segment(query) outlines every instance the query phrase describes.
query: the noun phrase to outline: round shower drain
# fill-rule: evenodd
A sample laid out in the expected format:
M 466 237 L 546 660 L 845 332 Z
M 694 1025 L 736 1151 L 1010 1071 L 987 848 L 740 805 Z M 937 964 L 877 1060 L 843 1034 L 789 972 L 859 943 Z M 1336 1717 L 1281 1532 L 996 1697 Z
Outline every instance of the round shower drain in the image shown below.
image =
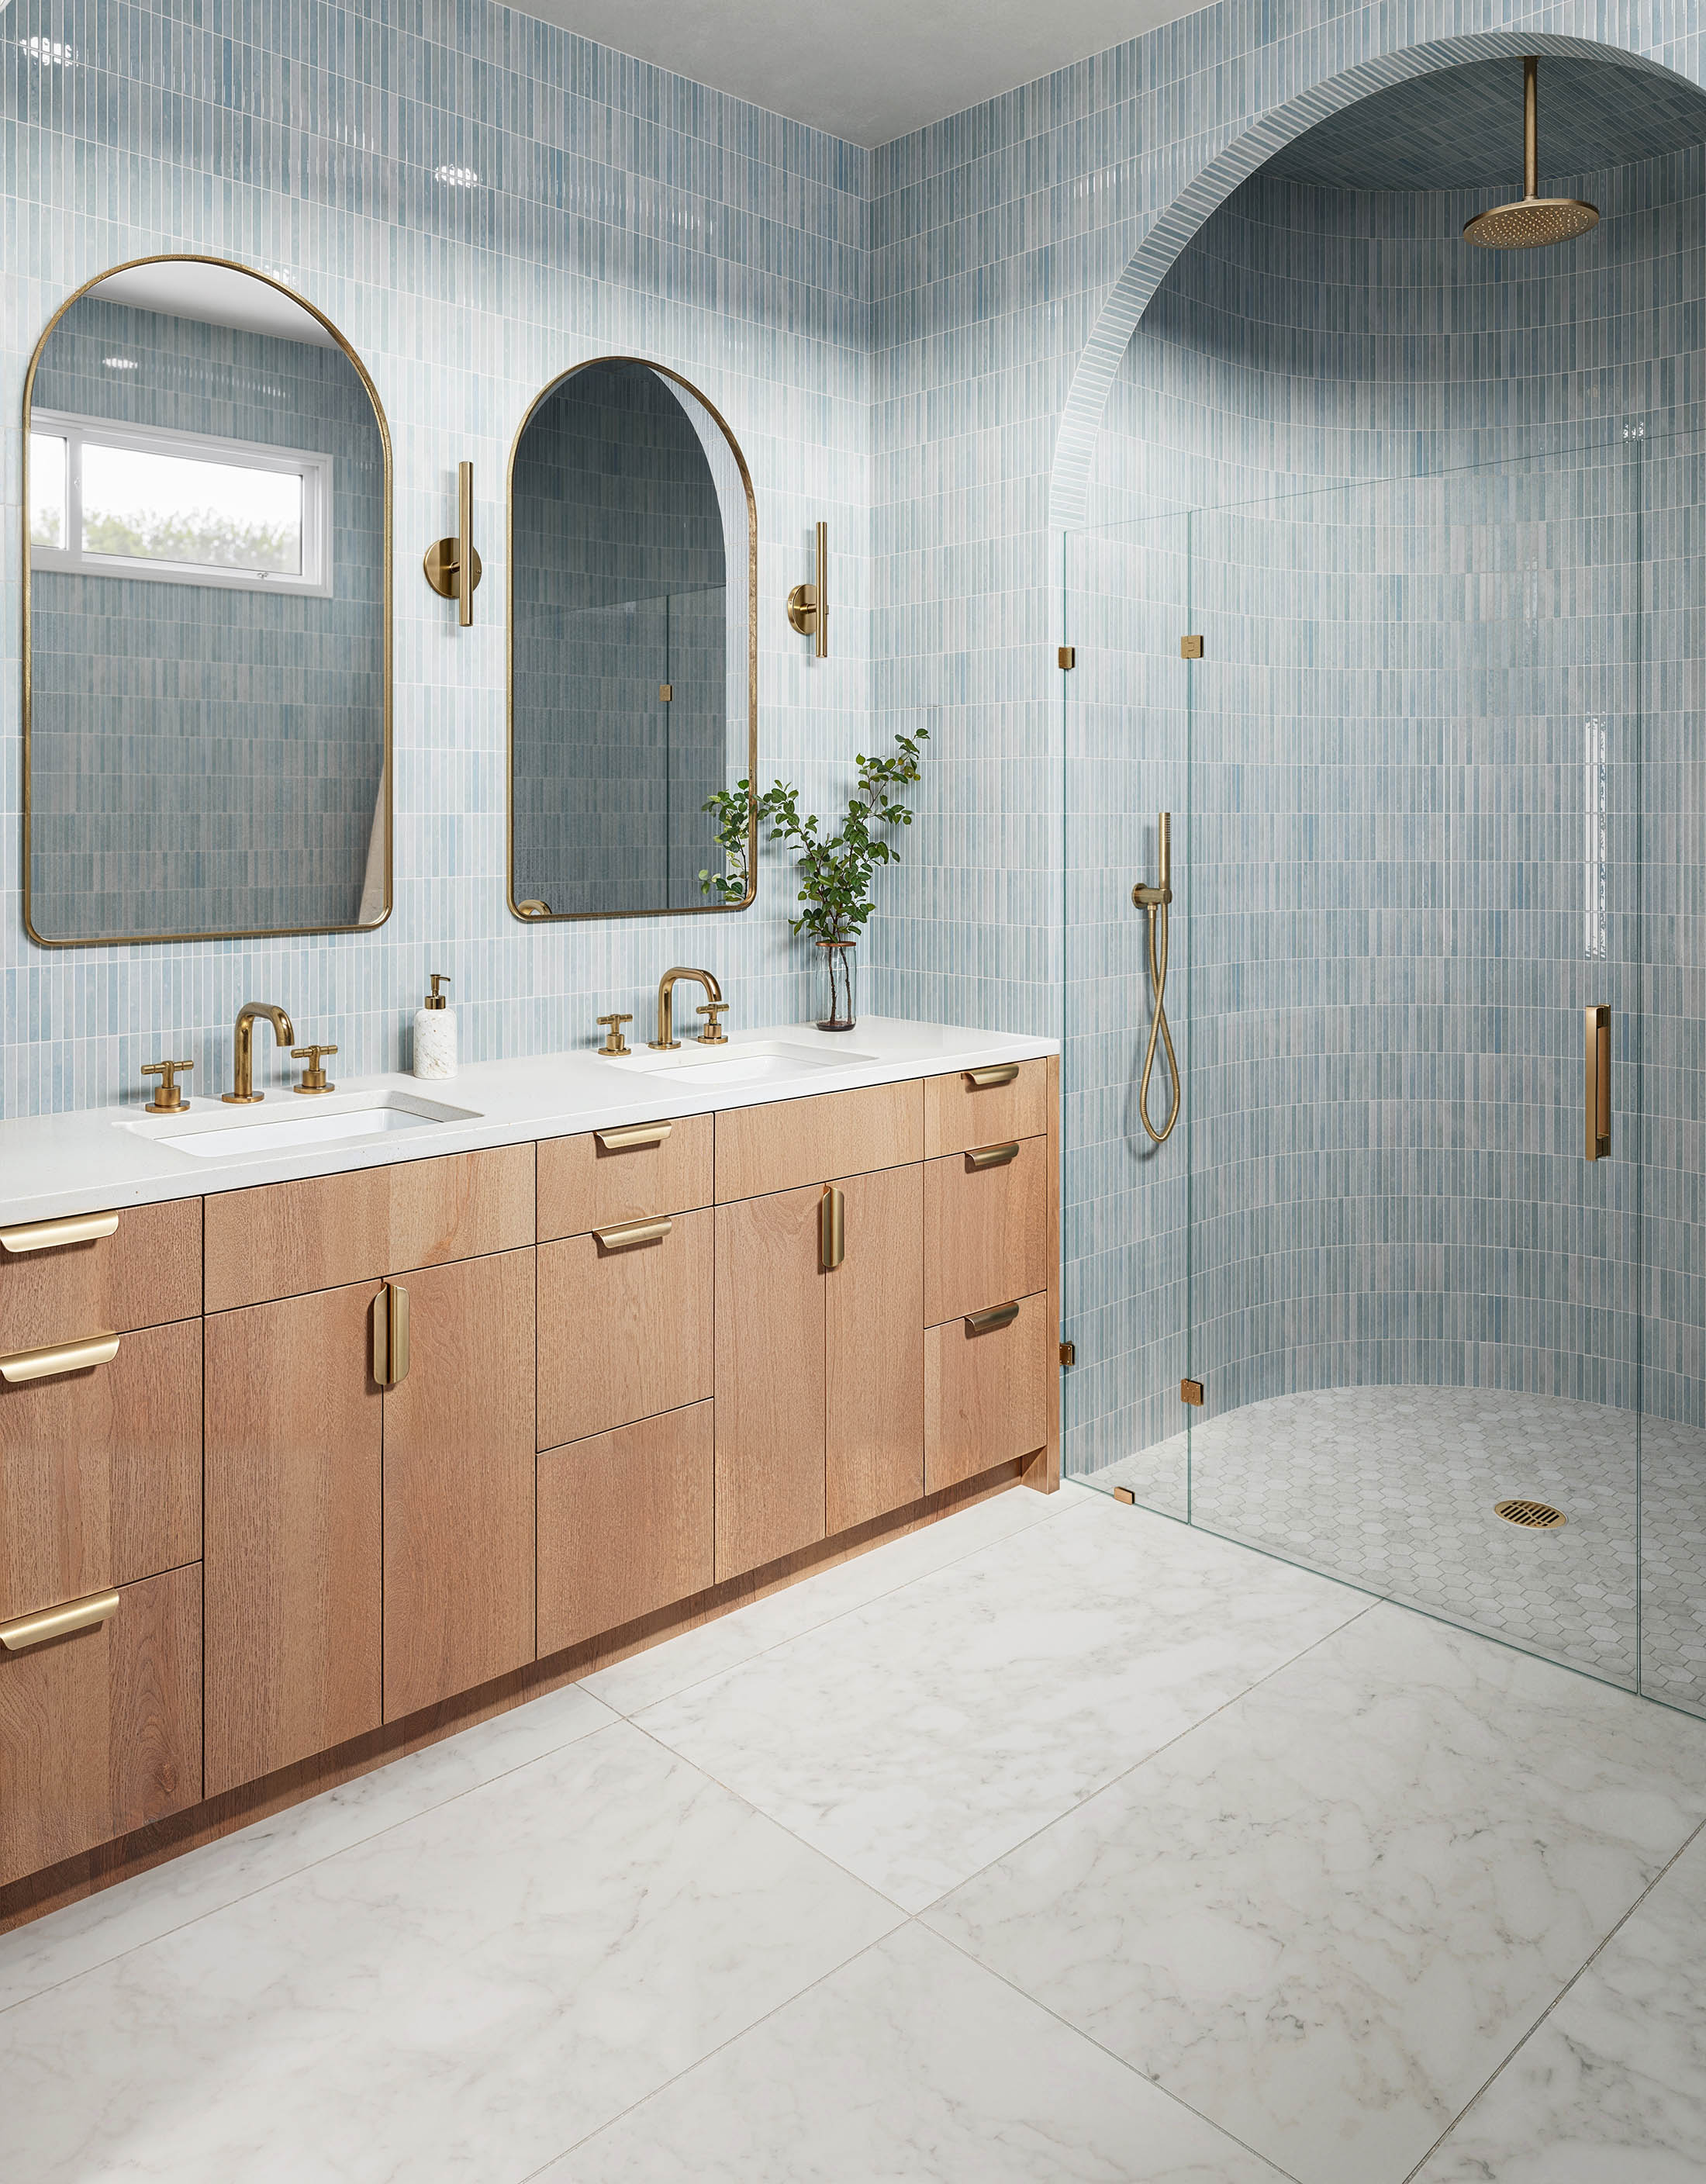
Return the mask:
M 1526 1529 L 1555 1529 L 1564 1524 L 1567 1519 L 1562 1512 L 1550 1505 L 1528 1499 L 1503 1500 L 1494 1506 L 1494 1513 L 1506 1521 Z

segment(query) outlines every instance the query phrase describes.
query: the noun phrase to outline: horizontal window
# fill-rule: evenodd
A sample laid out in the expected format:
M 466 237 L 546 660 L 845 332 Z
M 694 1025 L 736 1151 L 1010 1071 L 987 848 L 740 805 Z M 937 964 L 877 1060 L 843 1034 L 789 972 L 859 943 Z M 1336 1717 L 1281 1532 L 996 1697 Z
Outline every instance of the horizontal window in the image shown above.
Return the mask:
M 30 543 L 32 568 L 231 588 L 276 589 L 324 596 L 332 595 L 332 458 L 327 454 L 36 410 L 30 425 Z

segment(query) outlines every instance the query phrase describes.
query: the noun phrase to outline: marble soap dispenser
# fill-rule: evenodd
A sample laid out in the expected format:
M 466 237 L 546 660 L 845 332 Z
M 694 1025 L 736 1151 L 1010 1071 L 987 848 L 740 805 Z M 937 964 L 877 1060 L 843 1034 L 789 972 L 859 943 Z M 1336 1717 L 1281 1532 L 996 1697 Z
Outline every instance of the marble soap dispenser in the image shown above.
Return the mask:
M 446 974 L 431 973 L 431 991 L 415 1016 L 412 1056 L 412 1072 L 416 1078 L 441 1079 L 456 1076 L 458 1066 L 457 1017 L 438 989 L 451 983 Z

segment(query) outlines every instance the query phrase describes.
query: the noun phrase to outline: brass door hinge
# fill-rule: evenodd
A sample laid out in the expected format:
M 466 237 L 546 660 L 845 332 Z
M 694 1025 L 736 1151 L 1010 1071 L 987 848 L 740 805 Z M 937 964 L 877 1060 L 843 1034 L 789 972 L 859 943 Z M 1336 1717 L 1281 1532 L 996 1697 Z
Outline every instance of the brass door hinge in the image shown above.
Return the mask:
M 1071 645 L 1061 645 L 1057 651 L 1057 663 L 1059 669 L 1064 671 L 1073 670 L 1076 664 L 1076 655 L 1075 647 Z
M 1075 1364 L 1076 1359 L 1075 1342 L 1063 1340 L 1059 1346 L 1059 1362 L 1062 1369 L 1068 1369 Z
M 1185 1405 L 1194 1407 L 1202 1407 L 1206 1401 L 1204 1384 L 1200 1379 L 1184 1378 L 1180 1383 L 1180 1399 Z
M 1180 656 L 1187 660 L 1201 660 L 1204 655 L 1204 641 L 1201 634 L 1186 634 L 1180 638 Z

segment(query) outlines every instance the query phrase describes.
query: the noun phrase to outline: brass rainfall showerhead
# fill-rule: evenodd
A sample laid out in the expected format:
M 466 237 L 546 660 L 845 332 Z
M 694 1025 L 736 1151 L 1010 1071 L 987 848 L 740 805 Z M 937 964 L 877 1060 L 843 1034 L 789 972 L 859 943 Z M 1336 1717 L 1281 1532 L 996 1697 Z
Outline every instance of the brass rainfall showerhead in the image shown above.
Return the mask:
M 1469 220 L 1463 231 L 1465 240 L 1485 248 L 1530 248 L 1572 240 L 1591 231 L 1598 223 L 1599 211 L 1592 203 L 1571 198 L 1542 198 L 1537 195 L 1537 59 L 1525 57 L 1524 198 L 1488 209 Z

